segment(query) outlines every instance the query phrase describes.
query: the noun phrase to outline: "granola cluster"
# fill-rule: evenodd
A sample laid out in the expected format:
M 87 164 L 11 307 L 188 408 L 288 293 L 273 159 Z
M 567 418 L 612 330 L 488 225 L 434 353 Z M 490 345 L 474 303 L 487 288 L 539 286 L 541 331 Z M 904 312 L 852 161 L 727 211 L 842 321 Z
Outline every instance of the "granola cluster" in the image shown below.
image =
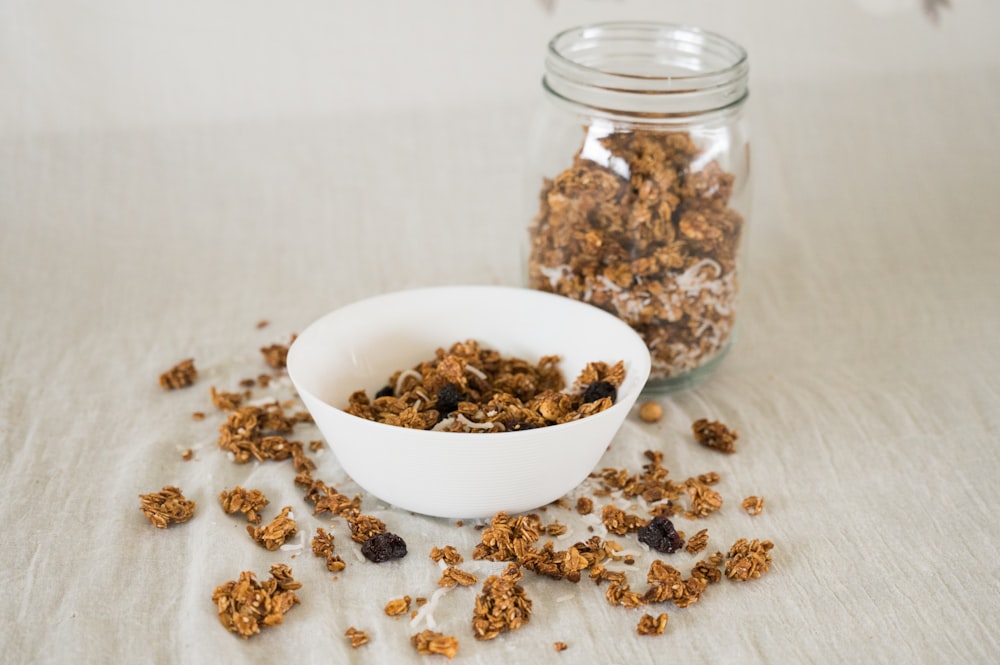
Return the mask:
M 481 594 L 476 598 L 472 622 L 473 633 L 477 640 L 488 640 L 496 638 L 501 632 L 517 630 L 531 618 L 532 602 L 518 583 L 524 575 L 516 564 L 509 564 L 502 574 L 489 576 L 483 584 Z
M 370 398 L 362 389 L 349 396 L 347 412 L 356 416 L 386 424 L 417 429 L 458 432 L 498 432 L 531 429 L 576 420 L 602 411 L 613 405 L 625 374 L 624 363 L 620 361 L 613 365 L 602 362 L 589 363 L 568 391 L 564 377 L 558 368 L 559 356 L 544 356 L 536 365 L 519 358 L 503 357 L 496 351 L 482 348 L 475 340 L 454 343 L 448 350 L 437 348 L 434 358 L 420 363 L 410 369 L 396 371 L 389 377 L 387 385 Z
M 411 643 L 418 653 L 426 655 L 437 654 L 444 655 L 450 659 L 456 655 L 459 646 L 458 641 L 455 637 L 446 635 L 427 629 L 411 637 Z
M 735 452 L 734 444 L 738 438 L 738 434 L 735 430 L 731 430 L 723 423 L 702 418 L 695 421 L 692 425 L 692 431 L 697 442 L 703 446 L 729 454 Z
M 246 639 L 258 633 L 264 628 L 282 624 L 284 614 L 300 601 L 294 591 L 302 585 L 293 579 L 291 568 L 283 564 L 275 564 L 270 567 L 271 578 L 262 583 L 258 583 L 253 571 L 242 571 L 237 581 L 230 581 L 216 588 L 212 596 L 213 603 L 217 606 L 220 623 L 228 630 L 236 633 Z
M 166 390 L 172 390 L 187 387 L 194 383 L 198 374 L 193 358 L 189 358 L 182 361 L 170 369 L 159 376 L 159 385 Z
M 167 528 L 170 524 L 186 522 L 192 518 L 196 506 L 195 502 L 187 500 L 180 489 L 174 486 L 164 486 L 160 492 L 147 494 L 139 496 L 141 502 L 140 509 L 149 521 L 157 528 Z
M 219 496 L 220 503 L 223 509 L 227 514 L 244 513 L 248 522 L 252 524 L 260 524 L 262 517 L 259 511 L 263 509 L 270 502 L 260 490 L 254 489 L 248 490 L 238 485 L 231 490 L 223 490 Z
M 535 288 L 589 302 L 624 319 L 646 340 L 653 359 L 652 379 L 676 377 L 704 364 L 722 352 L 733 329 L 737 291 L 737 255 L 744 219 L 728 205 L 735 179 L 693 141 L 689 133 L 637 129 L 616 131 L 592 124 L 570 167 L 542 184 L 539 211 L 530 228 L 529 284 Z

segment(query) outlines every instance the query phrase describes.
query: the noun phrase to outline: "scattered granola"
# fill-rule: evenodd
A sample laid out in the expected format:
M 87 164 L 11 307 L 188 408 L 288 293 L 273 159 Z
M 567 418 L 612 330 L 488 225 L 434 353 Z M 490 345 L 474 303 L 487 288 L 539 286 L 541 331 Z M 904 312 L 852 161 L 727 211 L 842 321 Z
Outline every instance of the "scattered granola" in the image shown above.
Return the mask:
M 385 605 L 384 610 L 385 614 L 389 616 L 396 616 L 404 614 L 410 611 L 411 599 L 410 595 L 406 595 L 401 598 L 392 599 Z
M 584 515 L 590 514 L 593 510 L 594 505 L 592 499 L 585 497 L 580 497 L 576 503 L 576 510 L 579 514 Z
M 663 408 L 659 403 L 652 401 L 648 401 L 641 404 L 639 411 L 639 416 L 642 421 L 649 423 L 654 423 L 660 421 L 663 415 Z
M 436 350 L 434 359 L 420 363 L 412 368 L 395 372 L 388 380 L 388 384 L 371 398 L 362 389 L 349 396 L 347 412 L 359 417 L 386 424 L 417 429 L 484 433 L 530 429 L 576 420 L 607 409 L 615 402 L 617 389 L 625 377 L 624 363 L 620 361 L 614 365 L 598 362 L 588 364 L 567 393 L 566 382 L 558 368 L 559 356 L 546 356 L 534 365 L 522 359 L 501 357 L 498 352 L 481 348 L 475 340 L 454 343 L 446 352 L 442 347 Z
M 287 355 L 289 347 L 296 337 L 293 333 L 291 340 L 287 345 L 273 344 L 266 347 L 262 347 L 260 350 L 267 365 L 275 369 L 284 369 L 286 366 Z
M 190 448 L 188 448 L 183 451 L 181 456 L 184 461 L 191 461 L 194 457 L 194 451 Z
M 291 506 L 285 506 L 278 515 L 269 523 L 263 526 L 247 525 L 247 532 L 257 543 L 269 551 L 275 551 L 286 542 L 288 538 L 296 534 L 298 530 L 296 523 L 291 514 Z
M 369 642 L 369 637 L 365 631 L 359 630 L 352 626 L 345 631 L 345 637 L 349 638 L 350 646 L 355 649 Z
M 724 559 L 722 552 L 717 552 L 707 558 L 698 562 L 692 569 L 691 576 L 705 580 L 706 584 L 711 584 L 719 582 L 722 577 L 722 573 L 721 569 Z
M 646 612 L 641 618 L 637 626 L 637 633 L 640 635 L 662 635 L 667 625 L 668 617 L 667 613 L 661 613 L 656 618 Z
M 418 653 L 425 655 L 437 654 L 446 656 L 450 659 L 456 655 L 459 646 L 458 641 L 455 637 L 432 631 L 428 629 L 411 637 L 411 642 Z
M 470 586 L 478 583 L 478 578 L 470 573 L 461 570 L 453 566 L 448 566 L 442 573 L 442 575 L 438 582 L 438 586 L 451 588 L 457 586 Z
M 640 530 L 647 525 L 648 521 L 636 515 L 628 514 L 623 511 L 612 504 L 608 504 L 603 508 L 601 518 L 603 523 L 609 531 L 618 535 L 624 535 L 631 531 L 636 531 Z
M 454 546 L 449 545 L 441 549 L 437 547 L 433 547 L 429 555 L 431 559 L 437 562 L 444 560 L 446 564 L 453 566 L 463 562 L 464 558 L 461 554 Z
M 247 399 L 250 395 L 249 391 L 239 392 L 218 391 L 214 386 L 210 386 L 210 393 L 211 402 L 217 409 L 225 411 L 231 411 L 240 407 L 245 399 Z
M 347 566 L 340 556 L 334 553 L 334 537 L 332 533 L 328 533 L 321 527 L 317 527 L 316 534 L 312 540 L 311 544 L 312 550 L 315 556 L 325 558 L 327 569 L 332 572 L 337 573 L 343 571 Z
M 213 592 L 212 601 L 217 607 L 220 622 L 227 630 L 237 633 L 245 639 L 260 632 L 264 628 L 278 625 L 283 622 L 283 617 L 295 604 L 300 602 L 294 591 L 302 585 L 293 579 L 291 568 L 283 564 L 275 564 L 270 567 L 271 578 L 261 584 L 257 583 L 254 573 L 250 571 L 241 572 L 238 581 L 230 581 L 217 587 Z
M 501 632 L 517 630 L 531 618 L 532 602 L 518 583 L 523 575 L 519 567 L 511 562 L 500 576 L 491 575 L 483 582 L 481 594 L 476 598 L 472 622 L 473 633 L 477 640 L 488 640 L 496 638 Z
M 725 576 L 736 581 L 745 581 L 758 578 L 768 570 L 772 559 L 770 553 L 774 546 L 772 542 L 767 540 L 762 541 L 755 539 L 748 541 L 744 538 L 740 538 L 730 549 L 725 565 Z
M 196 503 L 185 498 L 180 489 L 174 486 L 164 486 L 160 492 L 147 494 L 139 496 L 141 503 L 140 509 L 149 521 L 157 528 L 166 528 L 173 523 L 180 523 L 188 521 L 194 514 Z
M 204 412 L 197 411 L 192 413 L 192 419 L 198 421 L 204 420 L 206 416 Z
M 738 433 L 734 430 L 729 430 L 723 423 L 716 421 L 710 422 L 704 418 L 696 421 L 691 425 L 696 441 L 703 446 L 729 454 L 735 452 L 734 444 L 738 437 Z
M 734 322 L 737 293 L 736 259 L 743 223 L 742 217 L 728 205 L 735 178 L 695 144 L 689 133 L 633 129 L 608 133 L 604 126 L 587 127 L 585 139 L 570 167 L 542 184 L 539 211 L 529 231 L 531 246 L 528 269 L 530 286 L 588 302 L 619 316 L 644 337 L 653 359 L 652 379 L 678 376 L 703 365 L 720 354 L 728 342 Z
M 689 538 L 685 548 L 688 553 L 692 554 L 696 554 L 704 550 L 707 546 L 708 538 L 709 540 L 707 529 L 702 529 Z
M 742 501 L 741 505 L 748 514 L 753 516 L 758 515 L 761 513 L 764 507 L 764 498 L 752 495 Z
M 685 581 L 677 569 L 657 559 L 651 563 L 647 577 L 649 587 L 642 599 L 648 603 L 656 603 L 670 601 L 681 609 L 697 602 L 708 584 L 704 578 L 693 576 Z
M 159 376 L 159 383 L 161 387 L 167 390 L 172 390 L 187 387 L 194 383 L 198 374 L 193 358 L 189 358 L 182 361 Z
M 262 492 L 256 489 L 248 490 L 236 485 L 232 490 L 220 492 L 219 499 L 224 511 L 228 514 L 240 512 L 245 514 L 248 522 L 259 525 L 263 517 L 259 513 L 269 502 Z
M 556 652 L 560 652 L 564 651 L 568 648 L 568 644 L 564 642 L 558 641 L 553 643 L 553 647 Z
M 690 499 L 691 505 L 691 510 L 685 512 L 685 516 L 689 519 L 703 518 L 720 509 L 723 502 L 721 495 L 710 487 L 694 478 L 689 478 L 685 483 L 685 487 Z

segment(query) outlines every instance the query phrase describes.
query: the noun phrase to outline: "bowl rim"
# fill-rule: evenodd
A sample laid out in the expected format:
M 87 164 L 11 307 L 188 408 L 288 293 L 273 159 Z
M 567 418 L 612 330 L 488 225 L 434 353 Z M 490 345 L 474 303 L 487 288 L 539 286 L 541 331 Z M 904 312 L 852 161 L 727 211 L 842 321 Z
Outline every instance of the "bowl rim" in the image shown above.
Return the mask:
M 479 445 L 509 441 L 518 437 L 535 438 L 542 432 L 557 429 L 562 433 L 571 428 L 583 426 L 594 417 L 607 418 L 624 409 L 630 409 L 646 385 L 651 369 L 651 357 L 644 341 L 639 334 L 621 319 L 593 305 L 556 294 L 523 287 L 488 285 L 444 285 L 440 286 L 418 287 L 382 293 L 348 303 L 328 312 L 311 322 L 290 345 L 286 361 L 286 370 L 297 392 L 306 394 L 313 400 L 335 411 L 339 417 L 348 417 L 377 428 L 373 431 L 399 434 L 403 432 L 427 442 L 461 444 L 467 446 L 469 436 Z M 626 381 L 631 385 L 635 381 L 635 398 L 629 397 L 623 400 L 620 394 L 611 407 L 600 412 L 572 421 L 534 429 L 483 433 L 438 431 L 406 428 L 370 420 L 356 416 L 320 397 L 295 380 L 293 367 L 298 361 L 300 342 L 304 337 L 308 341 L 309 332 L 323 322 L 357 306 L 370 306 L 374 302 L 421 294 L 444 293 L 449 291 L 461 292 L 478 291 L 494 291 L 532 298 L 548 299 L 562 307 L 584 311 L 599 318 L 606 317 L 607 324 L 617 327 L 643 351 L 635 358 L 620 358 L 626 362 Z M 644 375 L 639 380 L 635 380 L 635 370 Z M 634 367 L 637 360 L 640 367 Z

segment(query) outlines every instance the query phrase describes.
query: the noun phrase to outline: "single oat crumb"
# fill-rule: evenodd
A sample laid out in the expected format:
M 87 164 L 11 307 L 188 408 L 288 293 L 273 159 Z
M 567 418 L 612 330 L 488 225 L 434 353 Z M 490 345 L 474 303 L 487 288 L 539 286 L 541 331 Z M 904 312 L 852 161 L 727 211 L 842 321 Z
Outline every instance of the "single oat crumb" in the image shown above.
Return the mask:
M 256 329 L 261 329 L 265 327 L 269 324 L 269 321 L 265 319 L 261 319 L 263 320 L 258 321 L 256 325 Z
M 295 520 L 290 517 L 291 506 L 285 506 L 278 515 L 269 523 L 263 526 L 255 527 L 251 525 L 247 525 L 247 532 L 257 543 L 269 551 L 275 551 L 297 532 L 297 526 Z
M 593 510 L 594 505 L 593 500 L 587 497 L 580 497 L 577 501 L 576 506 L 576 510 L 579 514 L 584 515 L 590 514 Z
M 553 647 L 556 652 L 560 652 L 564 651 L 568 648 L 568 644 L 564 642 L 559 641 L 553 643 Z
M 696 554 L 702 551 L 707 547 L 708 539 L 709 539 L 707 529 L 702 529 L 693 535 L 688 541 L 685 547 L 686 551 L 691 554 Z
M 411 637 L 411 643 L 418 653 L 425 655 L 437 654 L 446 656 L 450 659 L 456 655 L 459 645 L 458 641 L 455 637 L 432 631 L 428 629 L 416 634 Z
M 250 378 L 246 378 L 239 381 L 240 387 L 245 388 L 251 388 L 255 387 L 256 383 L 255 379 Z
M 182 452 L 182 457 L 183 461 L 189 461 L 194 458 L 194 453 L 192 449 L 188 448 Z
M 275 564 L 270 567 L 271 578 L 259 585 L 252 571 L 241 571 L 238 581 L 230 581 L 217 587 L 213 592 L 212 601 L 217 606 L 220 623 L 228 630 L 236 633 L 246 639 L 258 633 L 264 628 L 278 625 L 283 622 L 283 616 L 296 604 L 300 602 L 294 591 L 302 585 L 292 578 L 292 569 L 284 564 Z
M 725 565 L 725 576 L 736 581 L 745 581 L 758 578 L 767 571 L 772 560 L 770 551 L 774 546 L 772 542 L 767 540 L 761 541 L 755 538 L 751 541 L 741 537 L 730 549 Z
M 320 450 L 324 447 L 324 442 L 321 440 L 311 440 L 308 445 L 309 451 L 316 452 Z
M 160 375 L 159 379 L 159 383 L 161 387 L 167 390 L 172 390 L 186 387 L 192 385 L 195 381 L 197 377 L 197 370 L 194 364 L 193 357 L 182 361 L 166 372 Z
M 662 613 L 655 617 L 647 613 L 642 616 L 637 627 L 637 633 L 640 635 L 661 635 L 664 631 L 669 617 L 666 613 Z
M 464 521 L 462 520 L 458 520 L 454 523 L 456 527 L 460 527 L 464 526 Z
M 697 442 L 703 446 L 729 454 L 735 452 L 734 443 L 738 438 L 738 434 L 735 430 L 731 430 L 719 421 L 710 422 L 703 418 L 692 423 L 692 431 Z
M 242 404 L 244 400 L 250 396 L 250 392 L 230 392 L 217 390 L 214 386 L 210 386 L 210 399 L 212 403 L 218 410 L 229 411 L 233 411 L 239 408 Z
M 662 407 L 659 403 L 652 401 L 647 401 L 640 406 L 639 413 L 641 420 L 648 423 L 654 423 L 659 421 L 663 415 L 663 411 Z
M 262 517 L 259 512 L 270 502 L 260 490 L 254 489 L 248 490 L 236 485 L 232 490 L 225 490 L 220 493 L 219 498 L 220 503 L 225 513 L 230 514 L 241 512 L 245 514 L 248 522 L 255 524 L 260 524 Z
M 345 633 L 345 637 L 349 638 L 351 647 L 356 649 L 369 642 L 369 638 L 366 632 L 359 630 L 352 626 Z
M 764 498 L 753 495 L 744 499 L 741 504 L 744 510 L 750 515 L 759 515 L 762 511 L 764 507 Z
M 204 412 L 197 411 L 199 412 L 193 412 L 192 415 L 192 419 L 198 421 L 204 420 L 206 416 Z
M 411 598 L 408 594 L 400 598 L 392 599 L 385 605 L 384 610 L 385 614 L 389 616 L 397 616 L 409 612 L 411 603 Z
M 160 492 L 142 495 L 138 495 L 141 501 L 140 509 L 150 522 L 157 528 L 167 528 L 170 524 L 187 522 L 193 515 L 197 503 L 185 499 L 180 489 L 174 486 L 164 486 Z

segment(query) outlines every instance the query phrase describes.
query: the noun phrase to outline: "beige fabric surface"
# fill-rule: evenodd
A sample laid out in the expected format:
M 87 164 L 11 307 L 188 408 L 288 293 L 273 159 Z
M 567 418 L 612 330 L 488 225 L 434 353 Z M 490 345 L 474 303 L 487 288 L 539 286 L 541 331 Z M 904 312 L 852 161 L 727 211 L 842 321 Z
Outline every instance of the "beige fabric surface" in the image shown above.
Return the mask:
M 412 286 L 465 283 L 520 284 L 519 249 L 528 212 L 522 160 L 532 104 L 509 85 L 496 99 L 453 100 L 434 107 L 337 108 L 230 118 L 202 116 L 134 124 L 85 108 L 89 120 L 75 127 L 49 115 L 43 126 L 29 126 L 32 95 L 49 94 L 30 85 L 32 50 L 23 36 L 3 50 L 24 115 L 7 114 L 0 149 L 0 556 L 7 574 L 0 653 L 10 663 L 424 662 L 408 644 L 414 628 L 381 612 L 391 597 L 432 595 L 440 570 L 426 555 L 432 546 L 456 545 L 467 557 L 463 568 L 483 578 L 503 565 L 470 560 L 477 530 L 397 510 L 363 494 L 365 508 L 406 538 L 411 552 L 404 560 L 379 567 L 358 561 L 342 521 L 333 529 L 348 568 L 336 580 L 308 550 L 267 552 L 249 541 L 241 521 L 222 514 L 215 497 L 226 486 L 258 487 L 272 499 L 264 519 L 290 504 L 309 534 L 330 521 L 310 516 L 287 463 L 233 465 L 214 444 L 221 417 L 209 404 L 208 391 L 266 371 L 257 348 L 286 339 L 323 313 L 361 297 Z M 719 584 L 689 609 L 655 608 L 671 615 L 665 636 L 635 636 L 640 611 L 611 607 L 595 585 L 525 578 L 536 611 L 524 629 L 484 644 L 473 640 L 469 624 L 475 590 L 458 587 L 443 597 L 434 615 L 440 630 L 458 636 L 463 663 L 832 662 L 990 663 L 1000 654 L 1000 525 L 996 484 L 1000 471 L 1000 196 L 1000 53 L 964 41 L 997 13 L 983 4 L 956 5 L 936 33 L 916 12 L 895 19 L 906 45 L 928 36 L 957 55 L 925 73 L 902 66 L 830 67 L 829 77 L 784 76 L 773 65 L 753 87 L 755 194 L 739 340 L 716 374 L 693 390 L 660 397 L 666 417 L 652 426 L 631 415 L 600 465 L 640 468 L 644 449 L 663 450 L 665 464 L 678 478 L 716 470 L 725 508 L 703 522 L 677 521 L 688 534 L 707 526 L 712 552 L 746 535 L 775 541 L 773 569 L 757 582 Z M 304 585 L 284 624 L 246 642 L 220 628 L 210 599 L 214 587 L 251 569 L 263 578 L 273 562 L 288 562 Z M 137 494 L 176 484 L 199 505 L 194 520 L 164 531 L 153 529 L 139 512 Z M 694 446 L 688 426 L 704 415 L 739 429 L 739 453 L 728 457 Z M 164 393 L 155 382 L 158 374 L 185 357 L 194 357 L 202 376 L 192 389 Z M 327 450 L 316 474 L 348 494 L 358 490 Z M 633 587 L 643 589 L 651 556 L 629 539 L 639 559 L 628 571 Z M 587 524 L 571 512 L 550 506 L 545 519 L 559 518 L 583 538 Z M 836 15 L 865 35 L 875 19 L 855 8 Z M 372 643 L 353 651 L 342 634 L 350 625 L 370 632 Z M 738 506 L 750 493 L 766 497 L 765 512 L 751 519 Z M 553 16 L 531 6 L 545 26 L 578 17 L 564 7 Z M 697 558 L 680 553 L 667 561 L 686 571 Z M 763 21 L 753 40 L 765 43 Z M 318 438 L 305 427 L 295 438 Z

